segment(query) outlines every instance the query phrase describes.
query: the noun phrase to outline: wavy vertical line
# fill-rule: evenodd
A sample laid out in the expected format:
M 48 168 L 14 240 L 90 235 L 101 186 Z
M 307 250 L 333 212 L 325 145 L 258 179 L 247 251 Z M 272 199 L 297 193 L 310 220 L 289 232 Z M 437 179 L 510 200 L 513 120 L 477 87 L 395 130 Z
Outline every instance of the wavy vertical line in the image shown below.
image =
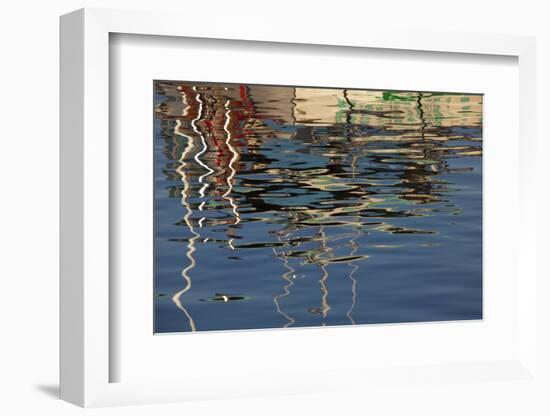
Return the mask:
M 325 319 L 328 315 L 329 310 L 330 312 L 331 307 L 328 302 L 328 296 L 329 292 L 327 287 L 326 285 L 326 281 L 329 275 L 327 270 L 326 269 L 326 265 L 322 265 L 321 270 L 323 271 L 323 275 L 319 281 L 320 283 L 322 295 L 322 315 Z
M 192 238 L 187 246 L 188 250 L 186 254 L 188 259 L 190 260 L 190 264 L 186 268 L 182 270 L 181 274 L 187 284 L 183 289 L 173 295 L 172 300 L 177 307 L 184 313 L 187 318 L 192 332 L 196 332 L 196 326 L 193 319 L 187 309 L 183 305 L 181 301 L 181 296 L 185 293 L 191 289 L 192 283 L 191 279 L 187 273 L 194 268 L 196 264 L 192 254 L 196 250 L 194 246 L 194 242 L 198 237 L 196 236 Z
M 319 281 L 321 289 L 322 296 L 321 300 L 322 310 L 322 314 L 323 318 L 326 318 L 331 308 L 330 304 L 328 302 L 328 298 L 329 292 L 327 287 L 326 282 L 329 276 L 329 274 L 326 268 L 326 264 L 321 263 L 320 267 L 323 273 L 322 277 Z M 326 238 L 324 230 L 324 227 L 320 227 L 321 242 L 321 246 L 325 252 L 331 251 L 326 246 Z M 325 323 L 322 324 L 325 325 Z
M 223 195 L 229 202 L 232 208 L 233 213 L 235 217 L 235 225 L 240 222 L 240 216 L 237 209 L 237 205 L 235 204 L 234 200 L 230 195 L 233 189 L 233 180 L 236 175 L 236 171 L 233 165 L 238 159 L 239 155 L 231 143 L 232 135 L 228 127 L 231 119 L 230 109 L 229 109 L 228 105 L 230 101 L 228 99 L 224 106 L 226 108 L 225 117 L 224 130 L 226 133 L 226 144 L 232 154 L 232 157 L 229 163 L 228 167 L 231 172 L 227 179 L 227 183 L 228 189 Z
M 352 292 L 352 300 L 351 305 L 349 309 L 346 314 L 352 325 L 357 324 L 352 316 L 352 313 L 356 303 L 356 292 L 357 280 L 353 277 L 356 271 L 358 270 L 359 266 L 352 262 L 350 265 L 352 269 L 348 275 L 349 278 L 352 282 L 351 290 Z M 356 241 L 360 234 L 360 230 L 358 230 L 356 236 L 350 239 L 350 243 L 352 247 L 350 254 L 350 256 L 354 256 L 357 251 L 359 247 Z
M 357 168 L 356 164 L 357 160 L 357 155 L 354 153 L 352 156 L 351 164 L 352 170 L 352 178 L 356 179 L 356 168 Z
M 240 224 L 241 218 L 234 200 L 230 195 L 233 189 L 233 179 L 236 175 L 236 171 L 233 166 L 233 163 L 238 159 L 239 155 L 231 143 L 232 139 L 232 135 L 228 127 L 231 120 L 231 115 L 229 107 L 230 100 L 226 100 L 224 107 L 226 109 L 225 116 L 225 120 L 223 128 L 226 134 L 226 139 L 225 143 L 232 154 L 232 157 L 228 165 L 228 167 L 231 172 L 226 181 L 228 190 L 221 196 L 229 202 L 235 219 L 233 225 Z M 230 238 L 228 242 L 229 247 L 233 250 L 235 250 L 233 243 L 234 238 Z
M 201 236 L 195 231 L 190 219 L 192 213 L 192 209 L 188 201 L 188 197 L 190 186 L 189 181 L 187 177 L 187 173 L 184 168 L 187 163 L 185 162 L 187 155 L 194 149 L 193 138 L 178 131 L 181 126 L 181 121 L 177 120 L 174 130 L 175 134 L 182 136 L 187 138 L 187 144 L 178 161 L 181 165 L 175 170 L 180 174 L 184 187 L 181 193 L 182 196 L 181 201 L 186 210 L 184 221 L 188 229 L 194 236 L 188 241 L 186 256 L 189 261 L 189 265 L 182 270 L 181 274 L 186 282 L 186 286 L 184 288 L 173 295 L 172 300 L 177 307 L 184 313 L 188 320 L 191 331 L 196 332 L 196 326 L 193 319 L 188 311 L 183 305 L 181 301 L 181 296 L 191 289 L 192 281 L 188 273 L 196 266 L 196 262 L 193 256 L 195 250 L 195 241 Z
M 422 92 L 419 92 L 416 100 L 418 113 L 421 123 L 421 139 L 424 140 L 425 138 L 425 129 L 426 129 L 428 125 L 425 119 L 425 116 L 422 101 L 423 96 Z
M 295 269 L 290 266 L 289 265 L 287 256 L 283 256 L 284 266 L 288 271 L 282 274 L 282 278 L 288 282 L 283 288 L 283 293 L 275 296 L 273 300 L 276 306 L 277 312 L 289 321 L 282 327 L 286 328 L 290 326 L 296 322 L 294 318 L 293 318 L 283 311 L 280 307 L 279 300 L 289 295 L 290 293 L 290 287 L 294 285 L 294 283 L 290 276 L 295 273 Z M 276 251 L 274 247 L 272 250 L 277 257 L 280 257 Z
M 212 169 L 199 158 L 208 150 L 207 144 L 201 131 L 197 128 L 196 123 L 202 117 L 203 111 L 203 102 L 201 99 L 201 94 L 197 93 L 196 99 L 199 104 L 199 109 L 197 117 L 191 121 L 191 125 L 193 129 L 199 137 L 203 146 L 203 147 L 194 157 L 197 163 L 208 171 L 198 178 L 198 182 L 204 184 L 199 191 L 200 198 L 204 198 L 206 190 L 209 186 L 208 182 L 203 182 L 205 178 L 214 173 L 214 170 Z M 192 88 L 196 91 L 196 87 Z

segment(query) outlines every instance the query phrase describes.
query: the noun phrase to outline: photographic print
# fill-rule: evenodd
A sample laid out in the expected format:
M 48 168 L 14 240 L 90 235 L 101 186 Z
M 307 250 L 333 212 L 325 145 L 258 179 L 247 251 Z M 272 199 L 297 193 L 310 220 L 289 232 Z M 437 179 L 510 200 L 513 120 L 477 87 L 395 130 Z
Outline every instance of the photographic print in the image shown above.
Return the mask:
M 306 327 L 482 319 L 482 94 L 329 88 L 305 86 L 283 86 L 154 80 L 154 333 Z

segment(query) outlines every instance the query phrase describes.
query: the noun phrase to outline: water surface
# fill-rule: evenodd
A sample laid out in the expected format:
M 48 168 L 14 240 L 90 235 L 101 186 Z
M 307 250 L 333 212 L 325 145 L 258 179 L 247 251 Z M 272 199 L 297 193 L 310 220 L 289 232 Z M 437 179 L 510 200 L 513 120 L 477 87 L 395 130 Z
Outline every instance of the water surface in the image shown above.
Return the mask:
M 154 83 L 155 101 L 155 329 L 156 333 L 220 330 L 480 319 L 482 315 L 482 95 L 340 89 L 158 81 Z

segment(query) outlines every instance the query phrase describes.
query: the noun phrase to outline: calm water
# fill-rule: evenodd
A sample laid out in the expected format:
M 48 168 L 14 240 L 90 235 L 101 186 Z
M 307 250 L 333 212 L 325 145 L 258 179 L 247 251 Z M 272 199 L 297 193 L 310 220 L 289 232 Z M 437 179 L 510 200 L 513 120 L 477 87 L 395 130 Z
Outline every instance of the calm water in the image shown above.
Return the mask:
M 482 318 L 482 96 L 476 95 L 175 82 L 156 81 L 155 87 L 155 332 L 175 332 L 478 319 Z

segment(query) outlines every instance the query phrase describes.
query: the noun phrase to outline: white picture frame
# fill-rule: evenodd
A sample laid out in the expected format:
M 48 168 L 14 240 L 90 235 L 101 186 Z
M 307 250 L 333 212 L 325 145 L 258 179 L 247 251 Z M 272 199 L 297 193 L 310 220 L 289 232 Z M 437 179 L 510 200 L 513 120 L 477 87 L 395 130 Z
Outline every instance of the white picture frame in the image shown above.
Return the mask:
M 224 26 L 206 26 L 189 19 L 181 26 L 182 16 L 173 13 L 125 11 L 101 9 L 82 9 L 61 17 L 61 337 L 61 398 L 82 407 L 192 400 L 197 398 L 230 397 L 337 390 L 348 386 L 338 382 L 315 384 L 307 374 L 292 376 L 294 382 L 280 383 L 288 374 L 281 374 L 266 382 L 240 381 L 232 383 L 229 377 L 215 383 L 205 380 L 130 382 L 110 382 L 110 363 L 116 359 L 109 347 L 111 306 L 109 275 L 110 198 L 109 117 L 109 35 L 115 33 L 178 37 L 273 42 L 285 44 L 330 45 L 337 47 L 377 48 L 445 53 L 517 56 L 519 63 L 520 210 L 522 214 L 518 241 L 519 265 L 522 275 L 517 294 L 519 341 L 517 357 L 505 361 L 456 366 L 450 363 L 420 369 L 413 377 L 436 380 L 442 372 L 462 381 L 480 382 L 470 375 L 475 371 L 505 372 L 519 382 L 527 380 L 537 384 L 536 269 L 536 217 L 530 213 L 529 207 L 535 205 L 533 166 L 536 139 L 535 100 L 535 39 L 527 37 L 465 33 L 436 33 L 421 30 L 404 31 L 374 27 L 327 32 L 313 25 L 280 31 L 277 26 L 266 23 L 249 28 L 245 34 L 236 33 Z M 342 368 L 333 379 L 352 379 L 357 386 L 381 382 L 392 383 L 410 372 L 383 368 L 368 373 Z

